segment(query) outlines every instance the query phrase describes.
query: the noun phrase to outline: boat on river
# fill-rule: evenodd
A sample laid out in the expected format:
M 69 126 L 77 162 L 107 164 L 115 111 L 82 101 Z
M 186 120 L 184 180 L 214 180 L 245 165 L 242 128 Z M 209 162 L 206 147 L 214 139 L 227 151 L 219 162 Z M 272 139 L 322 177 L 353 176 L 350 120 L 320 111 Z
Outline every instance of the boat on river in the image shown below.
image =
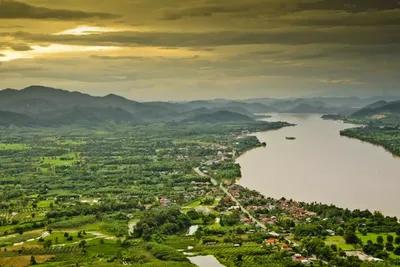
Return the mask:
M 295 140 L 297 138 L 295 137 L 286 137 L 287 140 Z

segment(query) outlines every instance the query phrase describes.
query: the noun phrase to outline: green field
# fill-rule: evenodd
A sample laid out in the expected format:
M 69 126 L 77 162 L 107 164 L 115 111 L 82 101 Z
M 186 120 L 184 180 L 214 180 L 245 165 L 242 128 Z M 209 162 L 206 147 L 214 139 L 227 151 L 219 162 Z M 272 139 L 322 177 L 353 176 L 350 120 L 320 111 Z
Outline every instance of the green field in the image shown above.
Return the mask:
M 377 242 L 377 238 L 378 236 L 382 236 L 384 240 L 385 244 L 386 242 L 388 234 L 389 235 L 393 235 L 391 236 L 396 237 L 396 233 L 392 232 L 394 233 L 382 233 L 378 234 L 374 233 L 369 233 L 366 235 L 365 236 L 359 233 L 357 233 L 357 235 L 363 243 L 364 244 L 366 244 L 369 239 L 375 243 Z
M 71 153 L 72 154 L 66 154 L 61 156 L 53 157 L 43 157 L 40 161 L 44 164 L 48 164 L 52 166 L 62 166 L 71 165 L 78 161 L 76 155 Z
M 325 241 L 326 245 L 335 245 L 339 248 L 346 251 L 347 250 L 353 250 L 355 249 L 353 245 L 349 244 L 346 244 L 346 243 L 345 239 L 341 236 L 328 236 Z
M 25 150 L 29 148 L 29 146 L 25 144 L 19 143 L 10 144 L 6 144 L 0 143 L 0 150 Z

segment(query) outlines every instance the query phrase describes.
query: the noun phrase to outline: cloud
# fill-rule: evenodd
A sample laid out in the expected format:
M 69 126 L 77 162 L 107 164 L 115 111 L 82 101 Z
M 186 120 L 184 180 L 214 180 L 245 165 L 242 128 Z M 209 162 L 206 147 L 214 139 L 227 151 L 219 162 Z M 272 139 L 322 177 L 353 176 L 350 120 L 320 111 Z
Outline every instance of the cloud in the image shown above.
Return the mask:
M 393 10 L 400 8 L 400 5 L 398 0 L 311 0 L 249 0 L 245 1 L 233 0 L 223 0 L 217 1 L 201 0 L 193 4 L 190 2 L 178 8 L 164 8 L 159 10 L 162 14 L 161 19 L 166 20 L 177 20 L 186 18 L 203 17 L 210 17 L 216 15 L 226 15 L 235 16 L 252 18 L 263 17 L 279 17 L 286 14 L 291 14 L 304 11 L 315 11 L 330 12 L 330 11 L 346 13 L 352 15 L 359 13 Z
M 329 80 L 323 79 L 325 80 L 320 80 L 321 83 L 338 84 L 342 84 L 357 85 L 363 85 L 367 83 L 365 82 L 357 81 L 349 79 L 341 80 Z
M 14 44 L 10 45 L 11 49 L 15 51 L 29 51 L 33 49 L 29 46 L 25 44 L 17 43 L 19 44 Z
M 400 4 L 398 0 L 338 0 L 326 0 L 324 1 L 315 1 L 303 2 L 299 1 L 299 8 L 303 10 L 342 10 L 352 12 L 362 12 L 374 10 L 388 10 L 400 8 Z
M 175 9 L 169 9 L 163 10 L 163 14 L 162 19 L 165 20 L 176 20 L 181 19 L 185 17 L 207 17 L 211 16 L 215 14 L 221 14 L 228 13 L 230 14 L 235 13 L 239 13 L 251 11 L 254 5 L 244 5 L 232 6 L 231 4 L 225 5 L 217 5 L 213 5 L 196 7 L 192 7 Z
M 89 56 L 94 59 L 105 60 L 137 60 L 141 61 L 148 60 L 151 59 L 147 57 L 135 56 L 108 56 L 94 55 Z
M 93 18 L 108 19 L 117 17 L 118 16 L 109 13 L 93 12 L 88 12 L 75 10 L 57 9 L 49 9 L 51 8 L 33 6 L 25 3 L 11 0 L 0 0 L 0 19 L 41 19 L 64 20 L 75 20 Z
M 400 44 L 400 26 L 384 27 L 386 28 L 370 27 L 363 28 L 361 27 L 322 29 L 284 29 L 265 31 L 244 32 L 240 31 L 211 32 L 191 33 L 161 32 L 138 32 L 134 31 L 110 32 L 88 35 L 76 36 L 78 35 L 65 35 L 35 34 L 26 32 L 6 33 L 0 34 L 0 36 L 10 36 L 23 41 L 41 43 L 55 43 L 75 45 L 108 46 L 146 46 L 169 47 L 207 47 L 239 45 L 264 44 L 300 45 L 309 44 L 331 44 L 354 45 L 381 45 Z
M 358 26 L 375 26 L 373 27 L 381 26 L 400 25 L 400 6 L 398 9 L 377 11 L 368 11 L 355 13 L 351 13 L 347 11 L 339 10 L 307 10 L 299 12 L 296 12 L 281 16 L 274 20 L 278 23 L 287 24 L 295 26 L 305 26 L 328 27 L 341 26 L 345 27 Z

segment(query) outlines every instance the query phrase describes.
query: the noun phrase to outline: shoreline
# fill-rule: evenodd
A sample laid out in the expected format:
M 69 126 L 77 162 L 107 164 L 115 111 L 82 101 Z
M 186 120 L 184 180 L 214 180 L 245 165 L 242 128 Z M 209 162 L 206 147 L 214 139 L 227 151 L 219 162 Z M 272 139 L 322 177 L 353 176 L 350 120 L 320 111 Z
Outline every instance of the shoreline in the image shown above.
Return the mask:
M 243 162 L 241 162 L 241 158 L 250 152 L 252 152 L 261 147 L 257 147 L 249 150 L 239 156 L 235 157 L 234 162 L 240 166 L 241 172 L 241 176 L 236 178 L 233 184 L 243 186 L 251 190 L 254 190 L 266 197 L 270 197 L 274 199 L 278 199 L 282 198 L 291 199 L 301 202 L 305 203 L 309 203 L 316 202 L 321 204 L 332 205 L 339 208 L 344 209 L 348 209 L 352 211 L 357 210 L 365 210 L 376 211 L 380 212 L 385 216 L 392 217 L 396 217 L 400 220 L 400 214 L 384 212 L 381 208 L 375 209 L 368 207 L 363 208 L 357 207 L 353 207 L 346 205 L 336 203 L 333 201 L 306 200 L 298 197 L 292 197 L 289 195 L 283 195 L 279 198 L 260 192 L 259 188 L 249 186 L 244 184 L 242 179 L 249 178 L 244 176 L 242 172 Z M 395 159 L 400 158 L 394 154 L 389 151 L 384 147 L 367 141 L 352 137 L 343 136 L 350 139 L 355 139 L 361 142 L 369 144 L 367 145 L 372 145 L 377 148 L 384 149 L 386 153 L 390 153 Z M 264 131 L 258 132 L 249 134 L 249 135 L 256 136 L 260 143 L 262 143 L 262 141 L 258 135 L 269 132 L 270 131 Z M 345 124 L 352 124 L 351 122 L 347 122 L 341 121 Z M 283 129 L 283 127 L 279 129 L 274 129 L 274 131 Z M 268 142 L 267 147 L 268 149 Z

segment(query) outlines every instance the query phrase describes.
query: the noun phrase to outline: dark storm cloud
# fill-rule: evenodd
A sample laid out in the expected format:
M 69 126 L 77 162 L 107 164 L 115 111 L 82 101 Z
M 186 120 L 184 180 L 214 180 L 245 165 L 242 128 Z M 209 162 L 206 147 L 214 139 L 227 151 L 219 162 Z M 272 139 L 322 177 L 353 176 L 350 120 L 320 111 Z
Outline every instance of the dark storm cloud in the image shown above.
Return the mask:
M 394 10 L 389 10 L 370 12 L 351 13 L 344 11 L 303 11 L 290 14 L 286 16 L 282 16 L 275 19 L 275 22 L 279 22 L 283 24 L 288 24 L 294 26 L 304 26 L 327 27 L 341 26 L 345 27 L 358 26 L 391 26 L 400 25 L 400 9 L 392 9 Z
M 400 8 L 400 2 L 397 0 L 323 0 L 325 1 L 303 2 L 299 1 L 299 6 L 298 4 L 299 9 L 304 10 L 343 10 L 351 12 L 360 12 L 382 10 L 388 10 Z
M 162 19 L 167 20 L 176 20 L 181 19 L 185 17 L 206 17 L 214 15 L 212 14 L 235 13 L 241 13 L 251 11 L 254 5 L 243 5 L 235 7 L 230 7 L 230 5 L 217 5 L 213 5 L 197 7 L 193 7 L 176 9 L 168 9 L 164 10 Z
M 188 2 L 188 6 L 173 8 L 162 9 L 162 19 L 167 20 L 175 20 L 193 17 L 209 17 L 215 15 L 221 15 L 226 14 L 236 16 L 247 16 L 252 15 L 256 17 L 271 16 L 278 16 L 294 12 L 309 11 L 339 11 L 351 13 L 392 10 L 400 8 L 400 4 L 398 0 L 247 0 L 249 1 L 226 0 L 214 1 L 204 0 L 196 2 L 196 6 L 191 6 Z
M 112 14 L 107 13 L 95 12 L 87 12 L 75 10 L 59 9 L 49 9 L 51 8 L 33 6 L 25 3 L 9 0 L 0 0 L 0 19 L 44 19 L 67 20 L 75 20 L 93 18 L 100 18 L 104 19 L 115 18 L 116 16 Z
M 316 60 L 321 60 L 328 62 L 339 61 L 349 59 L 358 60 L 362 59 L 367 60 L 371 60 L 379 58 L 396 59 L 396 58 L 400 59 L 400 45 L 394 45 L 332 45 L 307 45 L 287 47 L 273 50 L 264 50 L 241 54 L 234 57 L 235 60 L 240 59 L 244 60 L 246 59 L 250 60 L 259 59 L 270 59 L 292 61 L 309 61 L 316 62 Z
M 111 32 L 88 35 L 62 35 L 34 34 L 25 32 L 9 33 L 0 34 L 0 36 L 9 36 L 30 42 L 45 43 L 55 43 L 79 45 L 114 46 L 146 46 L 169 47 L 205 47 L 258 44 L 275 44 L 292 45 L 317 44 L 369 45 L 394 44 L 400 44 L 400 26 L 393 26 L 384 28 L 362 27 L 331 29 L 333 30 L 308 29 L 280 30 L 256 32 L 233 32 L 183 33 L 149 32 L 135 32 L 131 31 L 119 32 Z
M 19 43 L 20 44 L 14 44 L 10 45 L 10 48 L 15 51 L 29 51 L 33 49 L 29 46 L 28 45 Z
M 350 88 L 354 86 L 382 88 L 398 81 L 400 64 L 400 0 L 184 0 L 36 0 L 0 1 L 0 53 L 5 54 L 0 59 L 0 87 L 21 87 L 34 83 L 48 83 L 61 88 L 66 87 L 83 91 L 95 88 L 101 93 L 115 90 L 137 98 L 133 88 L 143 88 L 143 98 L 191 98 L 190 89 L 199 93 L 198 97 L 213 98 L 218 91 L 219 96 L 258 95 L 271 92 L 288 95 L 325 88 Z M 93 32 L 87 35 L 60 35 L 60 33 L 86 26 L 90 27 L 97 26 L 108 32 Z M 89 46 L 113 46 L 113 50 L 93 48 Z M 54 44 L 81 45 L 89 47 L 53 46 Z M 114 17 L 110 13 L 122 15 L 117 20 L 101 20 Z M 35 19 L 28 22 L 24 19 Z

